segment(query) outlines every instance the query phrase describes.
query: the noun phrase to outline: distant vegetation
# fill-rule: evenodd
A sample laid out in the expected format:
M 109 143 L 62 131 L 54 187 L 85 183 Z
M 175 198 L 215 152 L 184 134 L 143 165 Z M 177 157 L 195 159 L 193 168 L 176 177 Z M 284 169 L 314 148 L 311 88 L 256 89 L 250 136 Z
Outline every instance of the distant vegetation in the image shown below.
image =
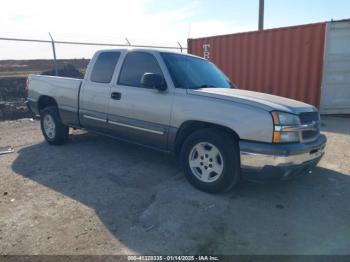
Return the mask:
M 24 102 L 25 100 L 24 94 L 24 90 L 26 79 L 26 77 L 0 77 L 0 120 L 9 120 L 23 118 L 28 117 L 32 117 L 26 106 Z
M 85 75 L 73 66 L 75 65 L 69 64 L 65 64 L 65 65 L 57 70 L 58 72 L 58 76 L 66 77 L 79 78 L 83 78 L 84 76 Z M 48 75 L 55 76 L 56 71 L 53 69 L 51 70 L 50 70 L 42 72 L 42 75 Z
M 0 60 L 0 77 L 4 77 L 25 76 L 25 77 L 31 74 L 40 74 L 45 71 L 53 70 L 53 60 Z M 59 68 L 63 68 L 69 64 L 71 65 L 83 74 L 84 74 L 87 66 L 90 60 L 88 59 L 58 59 L 57 62 Z
M 53 69 L 53 60 L 0 60 L 0 120 L 5 120 L 16 119 L 26 117 L 30 117 L 31 115 L 25 105 L 24 89 L 26 80 L 26 77 L 32 74 L 55 75 L 55 71 Z M 58 75 L 61 76 L 77 78 L 83 78 L 89 60 L 85 59 L 73 59 L 69 60 L 58 60 Z

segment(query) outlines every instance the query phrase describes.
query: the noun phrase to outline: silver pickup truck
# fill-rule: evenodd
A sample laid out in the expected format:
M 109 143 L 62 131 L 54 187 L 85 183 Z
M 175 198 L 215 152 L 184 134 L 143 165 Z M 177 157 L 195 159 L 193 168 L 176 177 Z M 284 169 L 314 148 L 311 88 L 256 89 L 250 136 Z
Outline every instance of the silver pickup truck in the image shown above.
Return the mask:
M 211 62 L 195 56 L 158 50 L 138 49 L 99 50 L 91 60 L 83 80 L 69 78 L 33 75 L 27 81 L 28 94 L 27 105 L 36 115 L 40 115 L 42 133 L 49 144 L 62 145 L 68 138 L 70 128 L 81 128 L 166 152 L 171 152 L 178 155 L 183 166 L 185 175 L 191 184 L 200 189 L 209 192 L 219 192 L 228 190 L 235 186 L 241 178 L 263 181 L 289 178 L 304 173 L 314 167 L 324 154 L 326 139 L 320 132 L 320 115 L 315 107 L 298 101 L 262 93 L 237 89 L 223 73 Z

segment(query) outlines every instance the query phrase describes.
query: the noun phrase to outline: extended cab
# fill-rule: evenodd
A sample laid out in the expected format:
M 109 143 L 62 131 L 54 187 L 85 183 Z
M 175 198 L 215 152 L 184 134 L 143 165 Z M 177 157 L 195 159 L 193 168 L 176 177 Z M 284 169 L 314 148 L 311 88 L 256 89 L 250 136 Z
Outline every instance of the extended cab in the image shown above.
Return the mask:
M 298 101 L 262 93 L 237 89 L 223 73 L 211 62 L 195 56 L 158 50 L 139 49 L 99 50 L 90 62 L 83 80 L 69 78 L 34 75 L 28 78 L 28 95 L 27 104 L 34 113 L 41 116 L 41 126 L 43 134 L 48 143 L 57 145 L 62 144 L 68 139 L 69 127 L 82 128 L 166 152 L 173 152 L 179 155 L 187 178 L 197 188 L 210 192 L 225 191 L 235 186 L 242 177 L 255 180 L 286 179 L 309 170 L 316 165 L 323 155 L 326 142 L 325 136 L 320 133 L 320 115 L 315 107 Z

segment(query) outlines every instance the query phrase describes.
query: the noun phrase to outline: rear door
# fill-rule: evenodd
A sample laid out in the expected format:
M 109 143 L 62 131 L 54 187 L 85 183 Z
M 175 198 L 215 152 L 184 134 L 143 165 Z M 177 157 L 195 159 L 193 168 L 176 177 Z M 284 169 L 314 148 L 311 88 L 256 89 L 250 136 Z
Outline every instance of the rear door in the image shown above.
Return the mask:
M 173 97 L 173 88 L 169 85 L 170 80 L 165 67 L 158 53 L 154 53 L 145 51 L 129 51 L 126 56 L 120 70 L 118 79 L 111 89 L 111 97 L 109 105 L 108 126 L 109 130 L 120 138 L 160 149 L 167 150 L 167 140 Z M 141 85 L 141 78 L 144 73 L 154 73 L 162 75 L 165 79 L 167 83 L 167 90 L 163 91 L 159 91 L 155 89 L 146 88 Z
M 108 105 L 110 98 L 110 91 L 112 79 L 121 53 L 118 51 L 104 51 L 97 54 L 91 62 L 93 66 L 87 74 L 87 76 L 80 92 L 80 111 L 79 109 L 80 117 L 80 124 L 84 127 L 91 129 L 100 130 L 102 131 L 107 130 L 107 125 Z

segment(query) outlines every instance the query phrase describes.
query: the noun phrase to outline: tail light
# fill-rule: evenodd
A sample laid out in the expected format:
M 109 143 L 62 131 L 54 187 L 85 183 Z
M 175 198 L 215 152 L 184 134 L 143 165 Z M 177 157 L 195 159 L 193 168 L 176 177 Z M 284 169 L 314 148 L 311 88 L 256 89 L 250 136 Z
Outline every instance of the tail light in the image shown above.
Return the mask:
M 28 79 L 27 77 L 25 86 L 24 90 L 24 94 L 25 98 L 27 98 L 29 94 L 29 77 Z

